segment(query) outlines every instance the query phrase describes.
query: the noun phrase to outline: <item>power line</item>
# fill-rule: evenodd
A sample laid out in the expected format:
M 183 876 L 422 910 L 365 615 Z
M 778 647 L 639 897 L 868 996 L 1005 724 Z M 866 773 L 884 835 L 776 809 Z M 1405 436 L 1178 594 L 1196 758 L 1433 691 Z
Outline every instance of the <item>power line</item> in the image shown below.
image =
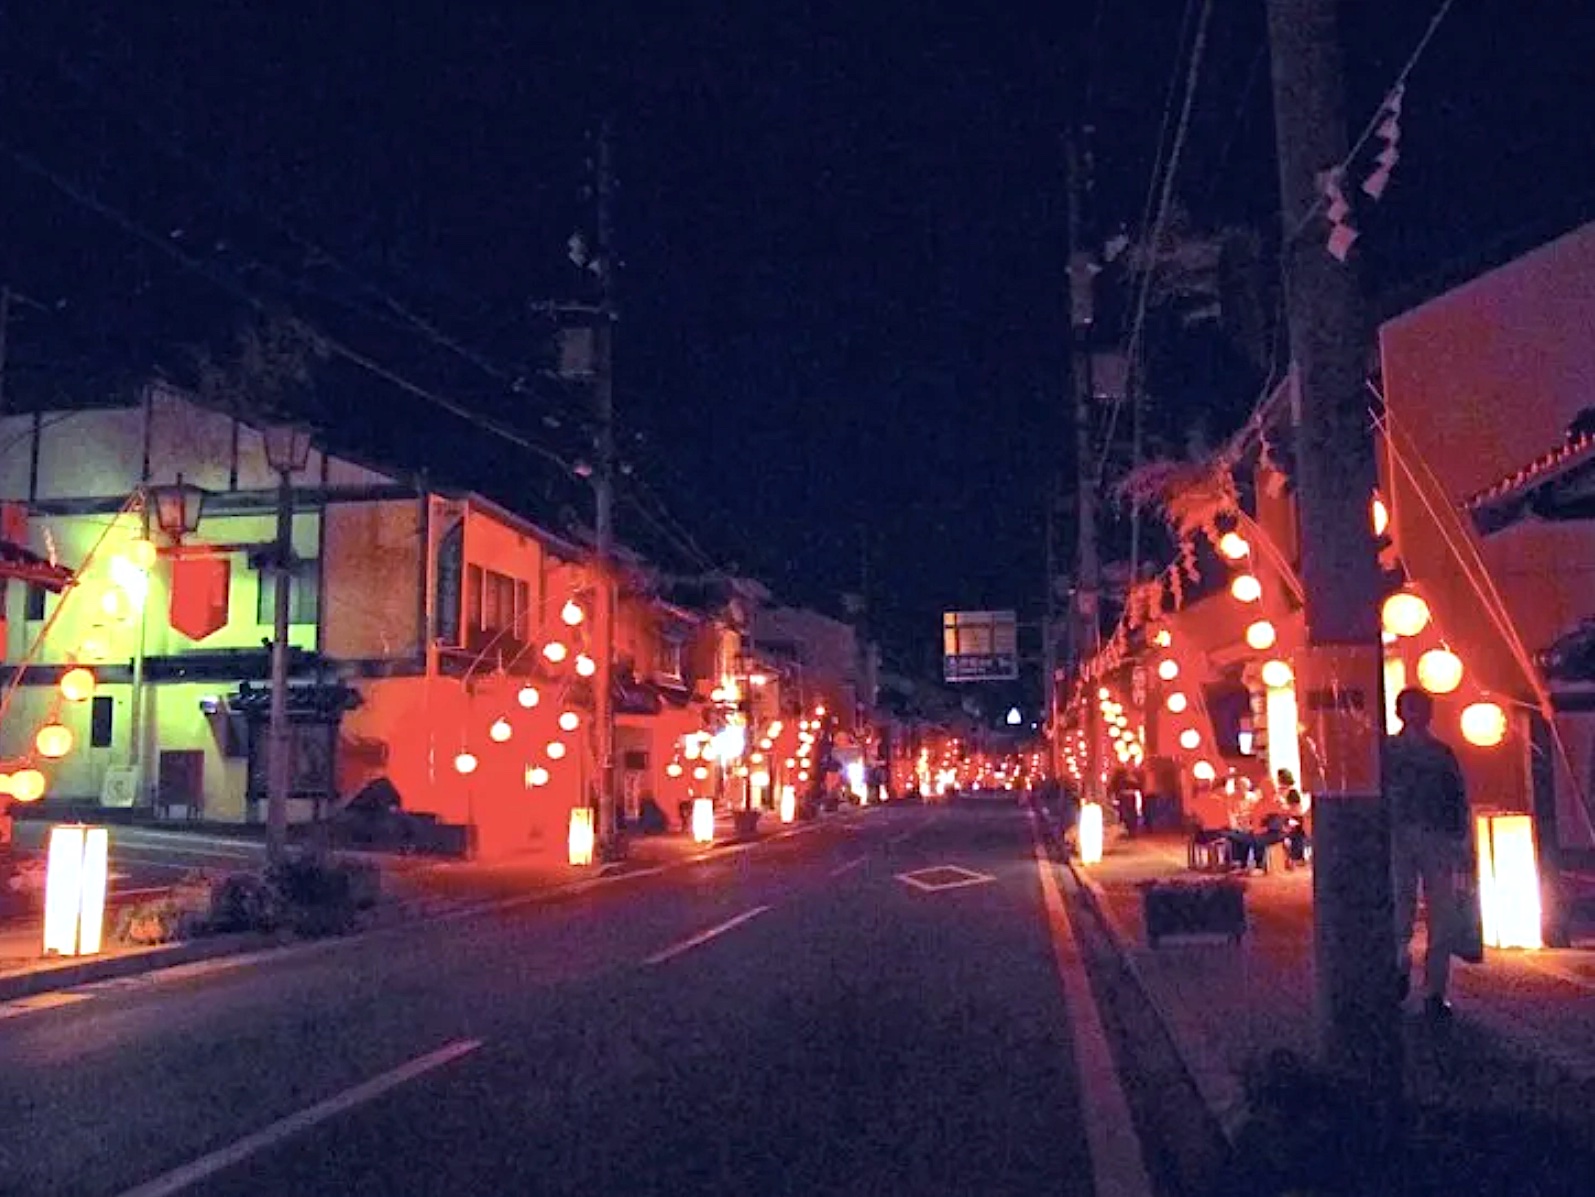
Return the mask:
M 1383 94 L 1387 97 L 1399 87 L 1403 87 L 1456 1 L 1442 0 L 1415 47 L 1391 84 Z M 1330 169 L 1345 170 L 1376 132 L 1384 120 L 1386 113 L 1383 100 L 1338 165 Z M 1295 241 L 1314 218 L 1324 210 L 1327 199 L 1321 192 L 1285 239 L 1287 245 Z
M 401 326 L 420 332 L 425 338 L 518 392 L 523 389 L 528 370 L 510 371 L 448 333 L 322 245 L 300 233 L 266 205 L 237 186 L 227 184 L 204 162 L 170 138 L 155 131 L 143 117 L 105 99 L 103 91 L 90 76 L 57 59 L 53 64 L 60 73 L 128 120 L 150 141 L 185 166 L 195 171 L 211 190 L 267 224 L 312 259 L 318 259 L 382 303 Z M 350 300 L 321 291 L 325 297 L 373 319 L 382 320 L 380 313 Z M 252 264 L 277 276 L 284 284 L 308 291 L 306 284 L 289 279 L 286 273 L 252 257 Z
M 1134 365 L 1144 329 L 1156 256 L 1172 205 L 1174 181 L 1188 131 L 1201 69 L 1205 54 L 1207 31 L 1213 8 L 1213 0 L 1204 0 L 1193 40 L 1186 76 L 1183 102 L 1161 187 L 1157 216 L 1148 243 L 1151 259 L 1145 265 L 1126 354 L 1130 371 L 1126 395 L 1135 387 Z M 1100 487 L 1105 474 L 1113 434 L 1125 397 L 1119 397 L 1112 405 L 1103 441 L 1102 451 L 1095 471 L 1096 485 Z
M 26 170 L 46 180 L 70 198 L 112 222 L 129 235 L 156 248 L 188 270 L 231 294 L 234 298 L 262 316 L 270 313 L 267 304 L 247 289 L 193 257 L 94 195 L 25 153 L 8 147 L 9 156 Z M 409 394 L 434 405 L 481 430 L 544 459 L 573 474 L 576 468 L 562 457 L 511 428 L 413 382 L 373 358 L 324 333 L 297 316 L 294 320 L 330 352 Z

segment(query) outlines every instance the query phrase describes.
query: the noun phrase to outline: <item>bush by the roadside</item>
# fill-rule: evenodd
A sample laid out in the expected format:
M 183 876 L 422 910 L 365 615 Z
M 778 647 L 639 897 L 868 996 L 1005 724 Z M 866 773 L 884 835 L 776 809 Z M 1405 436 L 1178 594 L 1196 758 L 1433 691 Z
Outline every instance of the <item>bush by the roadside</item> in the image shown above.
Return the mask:
M 122 942 L 150 946 L 216 933 L 290 931 L 310 938 L 349 931 L 359 911 L 373 907 L 380 897 L 380 871 L 369 861 L 328 856 L 317 852 L 300 852 L 261 872 L 243 871 L 218 876 L 192 873 L 163 897 L 131 906 L 121 912 L 113 933 Z
M 152 946 L 196 937 L 209 931 L 211 907 L 211 881 L 204 873 L 190 873 L 162 897 L 128 906 L 120 912 L 112 934 L 117 941 L 143 946 Z

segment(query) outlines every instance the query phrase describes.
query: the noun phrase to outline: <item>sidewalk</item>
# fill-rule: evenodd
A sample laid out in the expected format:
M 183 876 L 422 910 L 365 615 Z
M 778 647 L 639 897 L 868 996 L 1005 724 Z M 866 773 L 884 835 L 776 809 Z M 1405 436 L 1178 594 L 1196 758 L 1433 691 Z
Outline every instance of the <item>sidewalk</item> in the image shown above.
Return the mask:
M 1435 1168 L 1485 1184 L 1494 1160 L 1514 1160 L 1516 1192 L 1561 1192 L 1559 1188 L 1536 1188 L 1522 1161 L 1540 1152 L 1560 1162 L 1586 1150 L 1595 1164 L 1595 1059 L 1595 950 L 1490 953 L 1482 966 L 1455 965 L 1453 993 L 1457 1017 L 1450 1027 L 1434 1027 L 1413 1013 L 1406 1021 L 1407 1091 Z M 1146 946 L 1139 882 L 1187 877 L 1185 839 L 1149 838 L 1111 842 L 1101 863 L 1088 867 L 1070 863 L 1116 946 L 1167 1031 L 1199 1092 L 1243 1160 L 1255 1152 L 1256 1110 L 1249 1108 L 1244 1077 L 1280 1048 L 1310 1058 L 1317 1052 L 1313 1010 L 1312 881 L 1311 868 L 1246 877 L 1249 932 L 1238 946 L 1227 941 L 1165 940 L 1156 950 Z

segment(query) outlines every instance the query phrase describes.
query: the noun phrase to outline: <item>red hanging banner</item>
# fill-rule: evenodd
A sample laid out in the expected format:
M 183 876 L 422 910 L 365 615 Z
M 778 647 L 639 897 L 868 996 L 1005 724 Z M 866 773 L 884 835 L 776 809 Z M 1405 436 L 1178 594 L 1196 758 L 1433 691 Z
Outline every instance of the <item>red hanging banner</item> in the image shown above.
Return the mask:
M 228 621 L 231 563 L 227 557 L 177 557 L 172 560 L 172 581 L 169 618 L 171 627 L 193 640 L 202 640 L 224 627 Z

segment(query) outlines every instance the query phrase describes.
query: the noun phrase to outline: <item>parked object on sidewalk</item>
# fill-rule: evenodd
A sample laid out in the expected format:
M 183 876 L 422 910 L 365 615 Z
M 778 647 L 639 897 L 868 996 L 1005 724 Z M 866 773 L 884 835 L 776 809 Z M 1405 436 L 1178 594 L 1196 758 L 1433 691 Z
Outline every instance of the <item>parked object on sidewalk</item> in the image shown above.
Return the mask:
M 1156 880 L 1140 883 L 1147 944 L 1155 949 L 1164 937 L 1177 935 L 1213 935 L 1226 937 L 1238 944 L 1246 931 L 1245 886 L 1243 882 L 1228 878 L 1201 881 Z

